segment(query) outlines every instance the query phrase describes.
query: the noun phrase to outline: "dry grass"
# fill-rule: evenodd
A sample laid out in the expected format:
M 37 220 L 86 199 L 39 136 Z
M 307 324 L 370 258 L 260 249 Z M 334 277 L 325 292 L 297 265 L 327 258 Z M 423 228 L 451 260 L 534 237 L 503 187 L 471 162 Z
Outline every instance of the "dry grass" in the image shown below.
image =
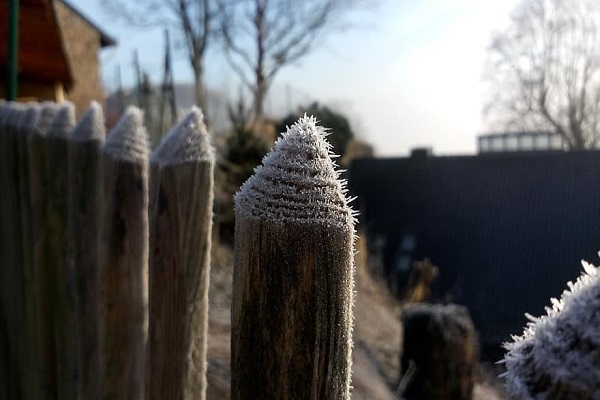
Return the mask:
M 387 400 L 397 399 L 394 393 L 398 383 L 401 341 L 400 304 L 391 298 L 385 288 L 373 279 L 365 268 L 363 242 L 360 238 L 356 245 L 359 251 L 357 258 L 354 340 L 353 381 L 352 399 Z M 230 316 L 233 258 L 232 251 L 228 247 L 213 245 L 209 302 L 208 370 L 207 374 L 208 384 L 207 399 L 230 399 Z M 489 378 L 475 387 L 474 400 L 501 400 L 505 398 L 497 390 L 495 382 Z

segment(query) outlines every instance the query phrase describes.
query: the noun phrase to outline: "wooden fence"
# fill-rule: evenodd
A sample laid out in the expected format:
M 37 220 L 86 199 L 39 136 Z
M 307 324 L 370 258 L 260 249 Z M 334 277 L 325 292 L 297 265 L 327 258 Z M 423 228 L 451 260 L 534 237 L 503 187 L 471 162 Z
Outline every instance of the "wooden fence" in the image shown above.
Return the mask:
M 214 156 L 200 110 L 193 108 L 166 136 L 158 148 L 150 155 L 141 110 L 129 107 L 113 130 L 105 135 L 102 109 L 93 103 L 78 123 L 71 104 L 40 103 L 30 104 L 0 103 L 0 399 L 205 399 L 206 386 L 206 342 L 212 213 Z M 235 255 L 232 320 L 232 398 L 239 399 L 349 398 L 352 336 L 354 218 L 325 140 L 324 130 L 316 125 L 314 119 L 305 117 L 292 126 L 237 195 Z

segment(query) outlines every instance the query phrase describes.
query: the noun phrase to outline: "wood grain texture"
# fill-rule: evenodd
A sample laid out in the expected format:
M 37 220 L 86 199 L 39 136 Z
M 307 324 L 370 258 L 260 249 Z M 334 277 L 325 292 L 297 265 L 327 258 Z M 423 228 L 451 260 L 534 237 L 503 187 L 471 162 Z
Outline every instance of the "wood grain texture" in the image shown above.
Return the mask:
M 353 226 L 284 222 L 271 219 L 266 220 L 237 214 L 236 229 L 232 316 L 232 399 L 348 399 L 351 362 L 351 350 L 353 259 Z
M 9 399 L 19 399 L 24 397 L 25 385 L 24 379 L 27 354 L 24 332 L 26 324 L 25 320 L 23 260 L 21 241 L 20 204 L 18 176 L 18 166 L 16 122 L 22 110 L 18 110 L 16 106 L 12 106 L 3 130 L 0 134 L 0 157 L 2 161 L 0 169 L 0 217 L 2 222 L 0 226 L 0 315 L 3 334 L 3 351 L 7 369 L 6 383 L 7 387 L 7 395 Z
M 108 152 L 103 151 L 103 187 L 104 193 L 102 210 L 99 283 L 100 319 L 100 354 L 102 385 L 102 399 L 125 399 L 129 400 L 142 399 L 144 395 L 148 313 L 148 168 L 147 161 L 140 162 L 126 161 L 113 158 Z
M 19 165 L 19 193 L 21 209 L 21 224 L 24 284 L 24 300 L 26 324 L 26 330 L 24 334 L 27 345 L 27 356 L 25 374 L 25 398 L 33 400 L 41 398 L 38 365 L 39 356 L 37 352 L 36 339 L 36 330 L 37 312 L 34 276 L 32 218 L 29 167 L 29 153 L 28 148 L 29 138 L 33 131 L 39 117 L 39 107 L 33 105 L 29 112 L 25 114 L 18 129 L 17 142 L 17 153 Z
M 69 186 L 68 211 L 68 224 L 69 268 L 74 272 L 78 304 L 77 311 L 78 321 L 80 365 L 79 363 L 79 398 L 84 399 L 96 400 L 100 398 L 100 392 L 99 325 L 98 280 L 99 268 L 100 218 L 102 198 L 101 140 L 89 140 L 85 141 L 70 141 L 69 146 L 69 167 L 68 178 Z
M 50 274 L 50 283 L 52 287 L 52 299 L 56 362 L 57 366 L 57 398 L 68 400 L 78 398 L 80 365 L 79 350 L 79 330 L 76 279 L 74 265 L 68 262 L 68 238 L 67 234 L 68 220 L 68 180 L 69 160 L 68 153 L 69 143 L 67 138 L 48 136 L 46 140 L 47 206 L 48 251 L 46 260 Z
M 29 162 L 32 228 L 33 240 L 33 281 L 35 297 L 36 319 L 36 339 L 34 344 L 38 355 L 38 374 L 40 381 L 41 399 L 57 399 L 56 378 L 56 362 L 52 299 L 51 280 L 52 275 L 48 263 L 48 257 L 49 242 L 47 224 L 47 177 L 46 173 L 47 157 L 45 149 L 46 136 L 36 132 L 30 137 L 29 146 Z
M 150 290 L 150 321 L 148 399 L 204 399 L 206 390 L 206 339 L 208 311 L 208 286 L 209 282 L 213 186 L 213 162 L 189 162 L 160 168 L 160 176 L 151 179 L 157 190 L 150 190 L 156 193 L 151 221 Z

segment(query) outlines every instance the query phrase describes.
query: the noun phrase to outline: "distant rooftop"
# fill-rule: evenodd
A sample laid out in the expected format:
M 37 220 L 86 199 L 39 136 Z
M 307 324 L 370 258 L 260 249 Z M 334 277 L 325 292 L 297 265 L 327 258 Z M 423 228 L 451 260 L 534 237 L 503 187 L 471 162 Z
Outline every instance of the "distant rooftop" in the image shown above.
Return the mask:
M 550 132 L 538 131 L 524 131 L 520 132 L 494 133 L 478 136 L 478 149 L 479 153 L 503 152 L 524 151 L 560 151 L 565 150 L 566 146 L 563 136 Z

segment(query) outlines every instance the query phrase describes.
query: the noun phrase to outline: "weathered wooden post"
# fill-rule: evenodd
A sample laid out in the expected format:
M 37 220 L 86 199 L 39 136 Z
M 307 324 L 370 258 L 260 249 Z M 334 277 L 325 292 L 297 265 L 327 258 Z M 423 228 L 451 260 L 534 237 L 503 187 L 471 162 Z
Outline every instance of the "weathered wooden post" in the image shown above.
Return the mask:
M 78 323 L 80 367 L 79 378 L 79 398 L 94 400 L 100 399 L 101 390 L 100 379 L 99 340 L 98 332 L 99 322 L 98 284 L 99 262 L 100 212 L 102 204 L 102 183 L 101 150 L 105 137 L 104 117 L 101 106 L 97 102 L 92 103 L 72 132 L 69 143 L 68 198 L 68 223 L 69 269 L 74 273 L 78 304 L 77 311 Z
M 24 110 L 23 105 L 10 103 L 5 113 L 2 132 L 0 134 L 0 221 L 0 280 L 0 329 L 4 330 L 5 349 L 6 353 L 4 357 L 7 364 L 7 397 L 17 399 L 24 396 L 24 383 L 26 344 L 22 333 L 25 327 L 22 262 L 20 222 L 20 206 L 18 190 L 18 159 L 16 153 L 16 130 L 18 122 Z
M 200 110 L 194 107 L 163 141 L 152 157 L 153 170 L 161 175 L 151 180 L 157 185 L 154 211 L 151 216 L 150 257 L 150 319 L 148 399 L 204 399 L 206 390 L 206 351 L 212 212 L 214 157 Z
M 10 366 L 8 338 L 8 334 L 5 329 L 3 330 L 0 329 L 0 374 L 5 377 L 9 377 Z M 8 103 L 0 100 L 0 137 L 5 135 L 6 129 L 6 118 L 9 111 Z M 4 399 L 11 399 L 10 388 L 10 384 L 9 379 L 0 380 L 0 397 Z M 0 324 L 7 326 L 7 318 L 4 311 L 3 299 L 0 296 Z M 5 238 L 0 238 L 0 262 L 4 265 L 4 254 Z M 0 192 L 0 201 L 4 200 L 5 194 L 4 192 Z M 0 271 L 0 277 L 3 277 L 5 271 Z M 3 150 L 0 148 L 0 156 L 4 155 Z M 5 169 L 5 164 L 3 163 L 1 168 Z M 0 285 L 0 289 L 4 289 L 4 287 Z M 3 156 L 1 160 L 5 160 Z
M 38 374 L 41 398 L 56 398 L 57 394 L 56 379 L 56 362 L 52 299 L 51 273 L 48 262 L 49 254 L 49 242 L 47 221 L 48 199 L 47 192 L 46 153 L 47 131 L 59 108 L 56 103 L 42 103 L 38 121 L 29 138 L 28 148 L 29 154 L 29 176 L 31 203 L 32 238 L 33 252 L 33 274 L 32 279 L 36 317 L 36 332 L 34 345 L 38 356 Z
M 22 243 L 24 287 L 24 300 L 26 324 L 25 340 L 28 344 L 27 349 L 25 375 L 25 388 L 24 395 L 26 399 L 40 399 L 40 382 L 38 372 L 39 356 L 37 352 L 36 339 L 37 316 L 36 295 L 34 283 L 34 275 L 32 225 L 32 218 L 29 167 L 29 157 L 28 144 L 30 136 L 37 124 L 40 114 L 40 107 L 36 104 L 30 104 L 22 115 L 18 125 L 18 133 L 16 139 L 17 153 L 19 168 L 18 174 L 19 188 L 21 233 Z
M 53 311 L 53 325 L 55 342 L 57 395 L 57 399 L 76 399 L 78 395 L 79 351 L 79 341 L 77 315 L 77 304 L 74 272 L 68 262 L 68 239 L 67 235 L 68 217 L 68 177 L 69 161 L 68 152 L 69 136 L 75 125 L 75 113 L 74 106 L 68 102 L 61 105 L 57 114 L 47 130 L 46 147 L 47 214 L 46 223 L 48 245 L 46 262 L 50 272 L 51 300 Z
M 235 198 L 236 228 L 232 315 L 232 399 L 349 399 L 351 367 L 353 290 L 354 220 L 343 185 L 331 159 L 324 129 L 316 125 L 315 118 L 304 117 L 291 127 L 263 160 L 263 164 L 243 186 Z
M 143 399 L 144 395 L 148 320 L 148 146 L 141 110 L 131 106 L 121 118 L 117 125 L 108 136 L 102 150 L 103 176 L 103 199 L 101 231 L 99 285 L 100 319 L 100 348 L 102 399 Z
M 575 282 L 569 282 L 560 299 L 551 298 L 551 306 L 546 307 L 546 315 L 536 318 L 527 314 L 529 321 L 522 334 L 513 336 L 513 342 L 506 344 L 507 353 L 503 361 L 506 367 L 505 380 L 508 397 L 512 399 L 540 400 L 544 399 L 561 400 L 594 400 L 600 398 L 600 375 L 598 367 L 600 348 L 600 269 L 582 260 L 584 271 Z
M 446 305 L 416 304 L 411 304 L 404 309 L 402 319 L 404 336 L 401 360 L 401 367 L 404 374 L 408 372 L 411 364 L 416 368 L 413 379 L 409 381 L 402 396 L 408 400 L 419 400 L 423 399 L 440 400 L 452 399 L 461 400 L 470 400 L 479 367 L 478 338 L 469 314 L 466 308 L 453 304 Z

